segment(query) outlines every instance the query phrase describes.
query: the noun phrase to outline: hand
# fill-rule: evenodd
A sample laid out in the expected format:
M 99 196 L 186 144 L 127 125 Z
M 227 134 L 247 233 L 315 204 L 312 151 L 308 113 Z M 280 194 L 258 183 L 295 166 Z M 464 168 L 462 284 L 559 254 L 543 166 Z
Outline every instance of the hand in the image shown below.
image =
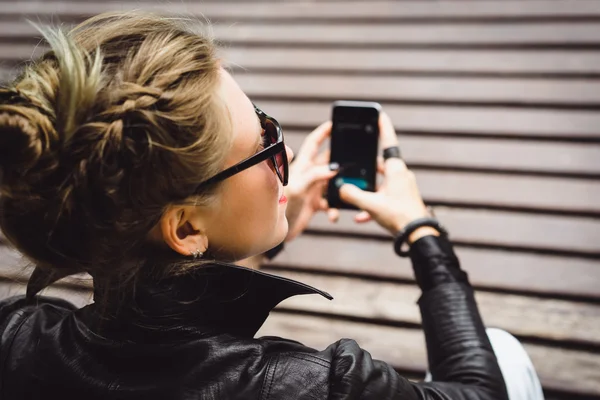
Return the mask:
M 361 223 L 374 220 L 394 235 L 401 231 L 408 223 L 415 219 L 428 216 L 428 212 L 419 192 L 414 174 L 409 170 L 404 162 L 398 158 L 392 158 L 380 162 L 379 169 L 384 175 L 384 181 L 375 193 L 364 191 L 351 184 L 345 184 L 340 189 L 340 198 L 345 201 L 358 207 L 363 211 L 355 216 L 355 221 Z M 379 124 L 382 148 L 398 145 L 397 137 L 392 123 L 387 114 L 381 113 Z M 432 233 L 422 229 L 421 232 Z
M 319 152 L 319 148 L 330 135 L 331 131 L 331 122 L 325 122 L 308 135 L 290 167 L 288 184 L 284 189 L 288 202 L 286 216 L 288 220 L 289 229 L 286 241 L 292 240 L 305 229 L 315 212 L 328 209 L 327 201 L 321 196 L 329 179 L 336 175 L 336 171 L 329 170 L 329 151 Z

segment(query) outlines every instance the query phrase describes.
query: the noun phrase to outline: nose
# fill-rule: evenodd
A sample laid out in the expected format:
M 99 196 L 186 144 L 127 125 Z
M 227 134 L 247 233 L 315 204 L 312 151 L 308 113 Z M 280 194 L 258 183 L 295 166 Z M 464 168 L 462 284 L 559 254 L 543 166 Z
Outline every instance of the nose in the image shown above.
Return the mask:
M 294 153 L 292 149 L 287 145 L 285 145 L 287 160 L 288 158 L 288 162 L 290 162 L 292 161 L 294 157 Z

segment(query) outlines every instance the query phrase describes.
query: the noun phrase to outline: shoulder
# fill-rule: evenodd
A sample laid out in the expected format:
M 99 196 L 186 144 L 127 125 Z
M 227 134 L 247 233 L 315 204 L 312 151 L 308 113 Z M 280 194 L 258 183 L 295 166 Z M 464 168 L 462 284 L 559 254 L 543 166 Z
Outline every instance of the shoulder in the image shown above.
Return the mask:
M 374 359 L 368 351 L 361 348 L 355 340 L 349 339 L 341 339 L 317 354 L 317 355 L 330 360 L 329 384 L 332 397 L 337 398 L 378 399 L 394 399 L 413 400 L 418 398 L 413 386 L 407 379 L 399 375 L 392 366 L 382 361 Z
M 286 399 L 286 394 L 293 393 L 300 399 L 345 398 L 368 399 L 380 399 L 384 398 L 409 400 L 416 399 L 416 394 L 410 382 L 399 375 L 390 365 L 372 358 L 369 352 L 363 349 L 353 339 L 342 339 L 329 345 L 326 349 L 319 351 L 306 347 L 299 343 L 278 338 L 265 338 L 278 344 L 280 350 L 272 354 L 268 361 L 262 393 L 268 395 L 260 398 L 279 399 Z
M 330 360 L 323 356 L 316 350 L 305 346 L 298 342 L 275 337 L 260 338 L 269 347 L 266 369 L 259 399 L 288 399 L 292 392 L 295 399 L 324 399 L 329 398 L 329 374 L 331 365 Z
M 29 300 L 23 295 L 6 298 L 0 301 L 0 336 L 1 340 L 0 344 L 3 350 L 6 350 L 6 346 L 14 342 L 15 335 L 20 334 L 23 330 L 23 326 L 34 320 L 43 320 L 46 324 L 63 317 L 67 313 L 77 308 L 70 303 L 61 299 L 49 297 L 39 297 Z

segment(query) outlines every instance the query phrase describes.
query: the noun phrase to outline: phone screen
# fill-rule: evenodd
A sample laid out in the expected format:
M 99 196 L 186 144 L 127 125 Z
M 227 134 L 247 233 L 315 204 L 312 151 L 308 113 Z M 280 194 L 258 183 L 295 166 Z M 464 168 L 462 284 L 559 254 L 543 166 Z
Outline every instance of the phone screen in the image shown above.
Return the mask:
M 364 190 L 374 191 L 376 182 L 376 172 L 379 131 L 378 125 L 380 105 L 376 103 L 368 102 L 336 102 L 333 107 L 330 162 L 339 164 L 340 172 L 329 182 L 328 191 L 328 201 L 330 207 L 355 209 L 339 199 L 339 187 L 346 183 L 350 183 Z

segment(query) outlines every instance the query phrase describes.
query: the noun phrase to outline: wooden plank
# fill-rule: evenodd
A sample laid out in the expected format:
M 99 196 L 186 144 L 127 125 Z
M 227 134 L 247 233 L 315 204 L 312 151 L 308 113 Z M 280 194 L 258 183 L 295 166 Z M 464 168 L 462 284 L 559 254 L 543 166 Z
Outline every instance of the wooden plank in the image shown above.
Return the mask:
M 474 103 L 527 104 L 552 105 L 556 104 L 579 105 L 596 104 L 600 103 L 600 83 L 583 79 L 565 81 L 545 79 L 502 79 L 467 77 L 437 77 L 343 76 L 290 74 L 274 73 L 267 74 L 237 73 L 235 78 L 244 90 L 251 96 L 288 97 L 330 100 L 339 98 L 374 99 L 381 101 Z M 32 45 L 26 54 L 28 58 L 33 50 Z
M 2 68 L 0 65 L 0 82 L 5 82 L 12 78 L 13 76 L 12 69 L 8 68 Z
M 263 19 L 293 19 L 303 18 L 332 20 L 330 19 L 363 20 L 367 18 L 376 20 L 385 19 L 430 19 L 434 18 L 487 19 L 547 17 L 587 17 L 600 17 L 600 6 L 593 0 L 564 0 L 562 1 L 485 1 L 470 3 L 459 1 L 430 2 L 410 1 L 395 2 L 391 1 L 375 1 L 366 3 L 357 1 L 345 2 L 343 8 L 336 2 L 271 2 L 223 3 L 210 2 L 194 3 L 130 2 L 100 2 L 36 1 L 19 2 L 17 7 L 11 2 L 0 2 L 0 13 L 9 16 L 24 14 L 39 16 L 57 14 L 69 17 L 79 17 L 92 15 L 107 11 L 137 9 L 141 8 L 181 15 L 203 15 L 208 18 L 233 20 L 254 18 Z
M 383 107 L 395 123 L 398 131 L 412 131 L 442 134 L 448 132 L 458 132 L 467 134 L 490 135 L 545 137 L 557 138 L 562 137 L 596 139 L 600 138 L 600 115 L 595 112 L 584 111 L 535 109 L 515 109 L 499 107 L 474 106 L 468 107 L 458 107 L 427 105 L 394 105 L 383 102 Z M 254 99 L 258 106 L 267 111 L 285 125 L 311 128 L 330 118 L 330 102 L 305 102 L 286 100 L 266 100 Z
M 595 180 L 570 178 L 564 178 L 507 174 L 494 174 L 479 172 L 445 171 L 435 171 L 417 168 L 412 168 L 416 175 L 420 190 L 426 202 L 431 204 L 460 205 L 508 208 L 527 210 L 542 210 L 548 212 L 578 212 L 596 215 L 600 213 L 600 204 L 597 200 L 600 196 L 600 187 Z
M 468 272 L 471 282 L 478 287 L 564 296 L 579 296 L 600 299 L 600 260 L 491 249 L 481 249 L 455 245 L 455 250 L 464 269 Z M 324 235 L 305 234 L 286 244 L 285 249 L 273 261 L 274 265 L 286 268 L 291 267 L 309 271 L 324 271 L 339 274 L 370 276 L 383 279 L 402 280 L 413 280 L 414 276 L 409 260 L 399 257 L 394 253 L 391 242 Z
M 469 274 L 471 282 L 478 287 L 564 296 L 573 296 L 600 299 L 600 260 L 490 249 L 479 249 L 456 245 L 455 249 L 463 267 Z M 327 235 L 317 235 L 306 233 L 286 245 L 286 249 L 273 260 L 272 265 L 286 268 L 290 267 L 308 271 L 322 271 L 340 274 L 368 276 L 382 279 L 412 281 L 414 277 L 410 261 L 399 257 L 393 252 L 391 241 L 370 240 L 354 238 L 345 238 Z M 16 280 L 28 263 L 15 251 L 6 246 L 0 246 L 0 275 Z
M 319 25 L 315 24 L 297 25 L 247 24 L 241 23 L 233 25 L 214 25 L 215 36 L 220 40 L 238 45 L 260 43 L 334 45 L 342 44 L 355 46 L 366 45 L 376 46 L 381 45 L 391 46 L 452 45 L 471 46 L 475 45 L 532 46 L 550 45 L 567 46 L 571 44 L 595 44 L 599 43 L 600 24 L 579 22 L 575 24 L 564 23 L 522 24 L 464 24 L 407 25 L 391 24 L 377 24 Z
M 394 45 L 407 46 L 432 45 L 489 46 L 496 45 L 509 46 L 516 45 L 538 46 L 542 45 L 567 46 L 571 44 L 599 44 L 600 23 L 564 23 L 522 24 L 447 24 L 439 23 L 432 25 L 420 24 L 416 25 L 384 24 L 380 23 L 364 24 L 290 24 L 286 25 L 255 23 L 214 24 L 211 29 L 220 41 L 239 44 L 252 43 L 330 44 L 373 45 Z M 0 38 L 22 38 L 40 37 L 38 31 L 26 21 L 6 21 L 0 27 Z
M 435 207 L 435 214 L 449 231 L 453 240 L 464 243 L 528 249 L 571 252 L 600 256 L 600 219 L 531 214 L 516 212 L 466 209 L 443 207 Z M 331 223 L 324 213 L 317 214 L 309 226 L 311 230 L 329 233 L 349 233 L 363 235 L 371 235 L 383 238 L 389 238 L 390 234 L 374 222 L 359 224 L 355 223 L 353 219 L 356 211 L 342 210 L 338 223 Z
M 81 307 L 91 303 L 93 295 L 91 291 L 78 291 L 64 287 L 55 286 L 44 289 L 40 294 L 44 296 L 56 297 L 68 300 L 76 306 Z M 25 294 L 25 285 L 5 280 L 0 280 L 0 300 L 8 297 Z
M 289 74 L 273 73 L 269 74 L 235 73 L 234 78 L 246 93 L 251 97 L 273 97 L 333 100 L 340 98 L 347 98 L 386 101 L 423 102 L 526 104 L 534 103 L 543 106 L 549 104 L 581 105 L 590 104 L 600 104 L 600 82 L 581 79 L 577 80 L 521 79 L 502 79 L 467 77 L 456 78 L 438 77 L 342 76 Z
M 255 48 L 230 46 L 222 49 L 222 58 L 233 67 L 240 66 L 255 71 L 268 69 L 275 70 L 347 72 L 441 74 L 491 74 L 498 75 L 515 74 L 538 75 L 542 74 L 579 75 L 600 74 L 600 53 L 585 51 L 539 51 L 531 52 L 500 50 L 495 51 L 471 50 L 412 50 L 390 49 L 317 49 Z M 47 48 L 43 46 L 34 48 L 34 44 L 0 43 L 0 61 L 13 63 L 41 55 Z
M 600 144 L 586 143 L 543 142 L 533 140 L 513 139 L 500 139 L 448 137 L 433 137 L 413 135 L 399 135 L 399 141 L 405 161 L 409 166 L 424 167 L 422 166 L 472 169 L 496 171 L 507 171 L 586 175 L 598 176 L 600 172 Z M 286 142 L 296 153 L 300 148 L 309 130 L 285 129 L 284 133 Z
M 546 51 L 538 50 L 529 52 L 502 50 L 474 50 L 438 49 L 434 50 L 420 49 L 334 49 L 264 48 L 250 48 L 239 46 L 231 46 L 224 49 L 224 59 L 233 66 L 240 66 L 256 72 L 261 69 L 319 71 L 388 73 L 443 74 L 455 73 L 486 74 L 527 74 L 531 75 L 548 74 L 597 74 L 600 70 L 600 53 L 587 51 L 560 51 L 556 50 Z
M 329 301 L 318 296 L 297 296 L 284 301 L 277 307 L 283 309 L 305 311 L 331 315 L 343 316 L 395 323 L 421 324 L 421 317 L 417 303 L 422 291 L 415 285 L 371 281 L 347 277 L 336 277 L 279 270 L 272 271 L 265 267 L 264 272 L 269 272 L 311 285 L 327 292 L 333 296 L 335 300 Z M 497 327 L 508 331 L 515 335 L 557 341 L 574 341 L 584 344 L 597 346 L 600 342 L 600 305 L 594 304 L 552 299 L 477 291 L 476 299 L 485 324 L 490 327 Z
M 427 360 L 423 334 L 420 330 L 388 327 L 318 317 L 272 313 L 256 336 L 279 336 L 301 341 L 306 345 L 320 350 L 341 338 L 351 338 L 355 340 L 376 359 L 380 359 L 401 370 L 416 371 L 424 371 L 427 367 Z M 596 353 L 547 347 L 540 345 L 524 343 L 524 347 L 531 358 L 542 383 L 545 388 L 595 395 L 600 395 L 600 355 Z
M 521 208 L 535 210 L 576 212 L 599 214 L 600 206 L 597 201 L 600 197 L 600 187 L 595 181 L 574 179 L 492 174 L 443 171 L 415 170 L 420 190 L 425 199 L 432 204 L 462 204 L 501 207 Z

